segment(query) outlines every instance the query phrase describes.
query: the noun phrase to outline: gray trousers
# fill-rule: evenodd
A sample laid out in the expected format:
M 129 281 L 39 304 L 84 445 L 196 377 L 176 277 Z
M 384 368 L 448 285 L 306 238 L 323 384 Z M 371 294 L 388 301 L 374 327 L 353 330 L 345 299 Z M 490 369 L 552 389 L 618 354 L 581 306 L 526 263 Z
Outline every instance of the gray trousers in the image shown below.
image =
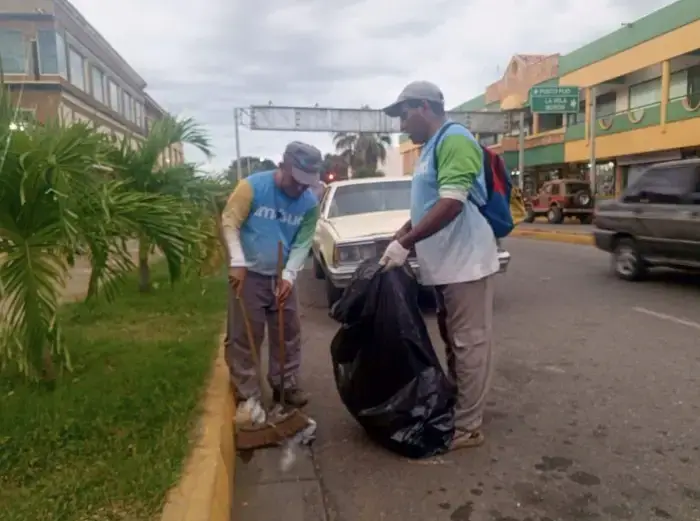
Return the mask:
M 490 386 L 492 374 L 492 326 L 494 291 L 493 275 L 480 280 L 440 286 L 436 287 L 438 325 L 442 339 L 445 342 L 449 377 L 457 384 L 457 401 L 455 411 L 455 425 L 458 430 L 473 431 L 478 429 L 482 426 L 486 396 Z
M 283 311 L 284 319 L 285 361 L 280 361 L 278 311 L 275 295 L 276 277 L 262 275 L 249 271 L 245 278 L 238 298 L 233 289 L 229 289 L 227 326 L 225 342 L 225 356 L 233 384 L 239 397 L 243 399 L 260 395 L 259 383 L 251 354 L 251 347 L 260 355 L 266 324 L 268 333 L 269 361 L 267 379 L 272 388 L 279 388 L 281 383 L 281 363 L 285 363 L 285 389 L 296 388 L 301 356 L 301 334 L 296 292 L 294 288 L 285 302 Z M 253 338 L 253 346 L 250 345 L 248 334 L 241 306 L 245 306 Z

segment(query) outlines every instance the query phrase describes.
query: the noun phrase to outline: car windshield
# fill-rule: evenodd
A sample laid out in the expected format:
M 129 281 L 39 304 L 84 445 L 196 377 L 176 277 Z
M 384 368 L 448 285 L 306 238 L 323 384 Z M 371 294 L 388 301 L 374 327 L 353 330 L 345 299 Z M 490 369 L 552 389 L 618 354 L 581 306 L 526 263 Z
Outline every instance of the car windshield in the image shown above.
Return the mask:
M 590 190 L 590 184 L 583 182 L 566 183 L 567 192 L 572 194 L 580 191 L 589 192 Z
M 379 182 L 369 183 L 351 184 L 337 187 L 330 205 L 328 216 L 330 218 L 347 216 L 368 213 L 410 209 L 410 193 L 411 185 L 409 180 L 406 181 Z

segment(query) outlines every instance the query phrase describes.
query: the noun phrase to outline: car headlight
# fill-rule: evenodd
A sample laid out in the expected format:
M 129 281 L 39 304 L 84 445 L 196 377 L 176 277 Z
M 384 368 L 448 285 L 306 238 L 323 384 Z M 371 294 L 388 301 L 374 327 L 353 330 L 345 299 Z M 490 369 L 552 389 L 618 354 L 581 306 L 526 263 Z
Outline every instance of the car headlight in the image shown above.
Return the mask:
M 345 264 L 358 263 L 370 258 L 375 257 L 377 254 L 376 246 L 372 243 L 366 243 L 362 244 L 340 245 L 335 247 L 335 264 Z

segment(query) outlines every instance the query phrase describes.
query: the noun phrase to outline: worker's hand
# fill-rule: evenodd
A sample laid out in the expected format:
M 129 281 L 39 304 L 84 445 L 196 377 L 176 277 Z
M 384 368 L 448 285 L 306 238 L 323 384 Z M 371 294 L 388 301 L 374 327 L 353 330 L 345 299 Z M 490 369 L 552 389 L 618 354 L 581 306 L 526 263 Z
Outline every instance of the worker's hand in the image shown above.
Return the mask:
M 293 284 L 287 280 L 283 279 L 280 279 L 277 285 L 275 292 L 275 297 L 279 303 L 284 303 L 290 295 L 293 287 Z
M 229 267 L 228 274 L 229 283 L 238 296 L 240 294 L 243 283 L 245 279 L 246 273 L 246 267 Z
M 380 265 L 384 266 L 385 270 L 403 266 L 407 259 L 410 252 L 400 244 L 398 240 L 393 240 L 386 249 L 379 262 Z

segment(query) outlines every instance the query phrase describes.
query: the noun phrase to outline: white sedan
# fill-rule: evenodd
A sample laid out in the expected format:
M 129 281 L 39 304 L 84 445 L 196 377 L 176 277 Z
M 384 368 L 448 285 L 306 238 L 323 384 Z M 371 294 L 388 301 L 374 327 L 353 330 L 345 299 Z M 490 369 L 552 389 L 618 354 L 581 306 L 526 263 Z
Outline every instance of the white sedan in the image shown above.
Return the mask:
M 320 203 L 320 217 L 313 241 L 312 250 L 314 271 L 317 278 L 325 279 L 327 300 L 329 306 L 339 299 L 359 264 L 366 259 L 381 255 L 396 231 L 409 219 L 411 178 L 382 178 L 355 179 L 336 182 L 329 185 Z M 499 247 L 500 272 L 505 272 L 511 255 Z M 419 268 L 414 254 L 409 257 L 409 263 L 420 281 Z

